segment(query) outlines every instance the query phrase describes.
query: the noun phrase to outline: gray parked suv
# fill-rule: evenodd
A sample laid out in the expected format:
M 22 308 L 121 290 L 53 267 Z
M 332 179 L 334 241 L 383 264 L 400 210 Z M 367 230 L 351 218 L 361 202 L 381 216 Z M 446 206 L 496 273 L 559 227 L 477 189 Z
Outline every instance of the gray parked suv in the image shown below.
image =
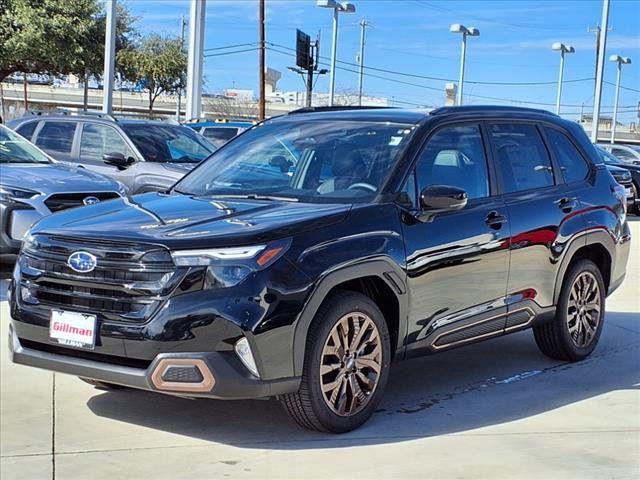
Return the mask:
M 118 182 L 80 167 L 67 165 L 54 161 L 43 152 L 9 129 L 0 124 L 0 262 L 12 262 L 17 254 L 24 234 L 33 223 L 45 216 L 69 208 L 96 203 L 119 197 L 126 194 L 126 187 Z
M 79 164 L 91 170 L 114 178 L 127 186 L 131 194 L 167 190 L 198 163 L 210 155 L 216 149 L 211 143 L 191 129 L 175 124 L 157 121 L 124 119 L 116 120 L 113 116 L 93 114 L 72 115 L 57 112 L 52 114 L 29 114 L 8 123 L 10 127 L 34 143 L 57 160 L 68 163 Z

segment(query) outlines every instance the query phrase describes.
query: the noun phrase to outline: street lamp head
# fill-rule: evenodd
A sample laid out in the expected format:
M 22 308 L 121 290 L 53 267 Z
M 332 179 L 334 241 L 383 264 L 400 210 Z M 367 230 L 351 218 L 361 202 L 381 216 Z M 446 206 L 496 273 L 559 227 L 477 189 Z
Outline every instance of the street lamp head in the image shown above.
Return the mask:
M 318 7 L 329 8 L 335 9 L 337 7 L 338 3 L 334 0 L 317 0 L 316 4 Z
M 349 2 L 341 2 L 339 5 L 339 9 L 341 13 L 355 13 L 356 9 L 354 4 Z
M 566 45 L 560 42 L 556 42 L 554 43 L 553 43 L 551 48 L 556 51 L 560 51 L 563 53 L 575 53 L 575 50 L 573 46 Z
M 449 31 L 453 33 L 462 33 L 463 35 L 472 36 L 479 36 L 480 32 L 478 31 L 480 30 L 475 27 L 470 27 L 468 28 L 463 25 L 459 24 L 454 24 L 450 25 Z
M 616 62 L 622 64 L 631 64 L 631 60 L 630 57 L 624 57 L 617 55 L 614 54 L 609 57 L 609 61 Z
M 330 8 L 338 11 L 342 13 L 355 13 L 356 9 L 355 10 L 355 5 L 349 2 L 338 2 L 335 0 L 317 0 L 316 5 L 323 8 Z

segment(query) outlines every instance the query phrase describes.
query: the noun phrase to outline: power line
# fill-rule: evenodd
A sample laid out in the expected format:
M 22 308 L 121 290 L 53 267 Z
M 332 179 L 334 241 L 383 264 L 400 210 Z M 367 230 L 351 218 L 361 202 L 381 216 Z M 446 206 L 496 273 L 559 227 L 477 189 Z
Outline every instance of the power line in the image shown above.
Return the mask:
M 211 57 L 215 57 L 227 55 L 235 54 L 259 50 L 259 47 L 253 47 L 255 48 L 251 48 L 239 50 L 234 51 L 217 53 L 205 54 L 203 56 L 208 58 Z
M 514 99 L 472 94 L 468 94 L 468 96 L 476 98 L 497 101 L 540 106 L 555 106 L 555 103 L 549 103 Z M 443 89 L 420 84 L 403 81 L 397 79 L 369 73 L 365 72 L 365 75 L 372 78 L 376 78 L 396 83 L 407 85 L 438 92 L 443 93 Z M 283 54 L 281 55 L 293 56 L 293 53 L 282 51 L 272 46 L 267 48 L 273 52 Z M 581 108 L 583 105 L 573 104 L 561 104 L 561 107 L 566 108 Z M 341 70 L 353 73 L 357 73 L 359 72 L 345 67 L 339 66 L 337 68 Z M 624 108 L 637 108 L 634 106 L 621 107 L 620 111 Z M 327 62 L 322 62 L 323 65 L 328 65 Z
M 454 82 L 457 80 L 451 78 L 430 76 L 426 75 L 416 74 L 368 66 L 364 66 L 364 69 L 401 76 L 431 80 L 435 81 Z M 558 81 L 536 82 L 511 82 L 467 81 L 464 83 L 483 85 L 510 86 L 526 86 L 549 85 L 556 85 Z M 593 81 L 592 77 L 578 79 L 566 80 L 563 83 L 575 83 L 589 81 Z M 359 68 L 359 64 L 339 60 L 336 62 Z M 294 51 L 292 48 L 282 45 L 273 43 L 269 43 L 270 45 Z M 327 57 L 319 57 L 323 59 Z
M 257 46 L 259 42 L 249 42 L 251 43 L 246 43 L 230 45 L 217 47 L 212 47 L 204 49 L 205 52 L 210 51 L 215 51 L 241 47 L 250 46 Z

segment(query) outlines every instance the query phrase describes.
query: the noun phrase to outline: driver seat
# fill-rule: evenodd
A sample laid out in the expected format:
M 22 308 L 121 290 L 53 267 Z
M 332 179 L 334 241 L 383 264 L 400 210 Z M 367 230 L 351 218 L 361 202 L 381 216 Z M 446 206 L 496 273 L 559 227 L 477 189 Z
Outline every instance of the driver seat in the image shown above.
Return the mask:
M 331 168 L 333 177 L 329 178 L 320 185 L 316 191 L 320 194 L 329 194 L 339 190 L 347 189 L 352 184 L 364 181 L 362 175 L 366 168 L 366 164 L 363 157 L 359 151 L 351 151 L 343 154 L 335 154 Z

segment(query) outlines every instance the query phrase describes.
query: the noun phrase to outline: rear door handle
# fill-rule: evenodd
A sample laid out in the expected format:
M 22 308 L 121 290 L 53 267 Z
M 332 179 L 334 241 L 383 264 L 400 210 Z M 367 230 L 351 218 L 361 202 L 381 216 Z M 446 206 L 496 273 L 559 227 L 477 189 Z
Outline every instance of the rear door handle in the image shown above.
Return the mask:
M 486 216 L 485 221 L 486 224 L 493 229 L 500 229 L 503 224 L 507 222 L 507 216 L 503 215 L 496 211 L 492 211 Z
M 555 202 L 558 207 L 565 213 L 569 213 L 576 208 L 577 204 L 577 197 L 563 197 Z

